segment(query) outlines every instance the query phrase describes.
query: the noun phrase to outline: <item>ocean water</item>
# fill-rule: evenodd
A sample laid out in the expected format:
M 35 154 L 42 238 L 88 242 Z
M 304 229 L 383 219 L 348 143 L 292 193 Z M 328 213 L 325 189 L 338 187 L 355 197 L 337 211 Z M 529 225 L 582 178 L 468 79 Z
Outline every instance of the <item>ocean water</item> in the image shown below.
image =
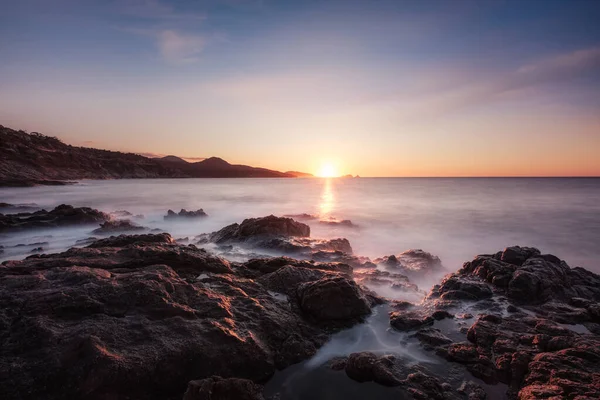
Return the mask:
M 600 179 L 439 179 L 355 178 L 351 179 L 204 179 L 86 181 L 71 186 L 0 189 L 0 203 L 35 203 L 47 209 L 63 203 L 96 208 L 108 212 L 123 210 L 144 216 L 132 220 L 140 225 L 169 232 L 176 238 L 189 237 L 217 230 L 226 225 L 251 217 L 308 213 L 323 218 L 350 219 L 359 228 L 335 227 L 308 220 L 312 236 L 318 238 L 347 237 L 356 254 L 372 258 L 399 253 L 410 248 L 420 248 L 439 256 L 448 271 L 454 271 L 477 254 L 495 252 L 514 244 L 536 247 L 564 259 L 572 266 L 581 266 L 600 273 Z M 415 365 L 438 376 L 455 376 L 474 381 L 483 387 L 491 400 L 506 398 L 506 384 L 487 385 L 454 363 L 449 363 L 422 348 L 410 333 L 398 332 L 390 328 L 387 304 L 378 307 L 367 321 L 332 336 L 313 358 L 278 372 L 265 386 L 266 396 L 277 395 L 282 400 L 318 399 L 323 400 L 398 399 L 411 397 L 397 388 L 388 388 L 372 383 L 360 383 L 350 380 L 343 371 L 332 371 L 326 364 L 332 358 L 362 351 L 397 355 L 408 365 Z M 77 240 L 89 237 L 93 228 L 88 226 L 0 235 L 0 243 L 5 251 L 0 260 L 23 258 L 30 254 L 32 246 L 14 246 L 42 242 L 45 253 L 63 250 L 74 245 Z M 182 208 L 193 210 L 203 208 L 210 217 L 189 221 L 168 222 L 162 219 L 168 209 L 177 211 Z M 458 332 L 462 322 L 451 320 L 435 321 L 434 326 L 456 341 L 466 341 L 466 334 Z M 482 311 L 467 305 L 456 313 L 477 313 Z M 394 298 L 415 301 L 409 295 L 399 291 Z M 418 286 L 426 291 L 431 283 L 422 281 Z M 568 326 L 584 333 L 582 326 Z
M 446 268 L 453 271 L 477 254 L 494 252 L 514 244 L 538 247 L 543 252 L 555 254 L 573 266 L 581 266 L 596 272 L 600 271 L 600 178 L 364 178 L 339 179 L 198 179 L 83 181 L 76 185 L 24 188 L 0 188 L 0 202 L 15 203 L 35 203 L 47 209 L 63 203 L 97 208 L 104 211 L 126 210 L 145 217 L 134 221 L 139 224 L 168 231 L 175 237 L 191 236 L 216 230 L 228 224 L 250 217 L 306 213 L 318 215 L 324 218 L 351 219 L 358 229 L 325 226 L 310 220 L 312 236 L 321 238 L 344 237 L 349 239 L 356 254 L 374 257 L 399 253 L 410 248 L 420 248 L 439 256 Z M 17 244 L 48 242 L 44 247 L 45 253 L 69 248 L 78 239 L 90 236 L 90 227 L 2 235 L 0 242 L 6 249 L 2 259 L 25 257 L 29 251 L 8 248 Z M 204 208 L 210 218 L 187 222 L 168 223 L 162 219 L 168 208 L 177 211 L 182 208 L 193 209 Z

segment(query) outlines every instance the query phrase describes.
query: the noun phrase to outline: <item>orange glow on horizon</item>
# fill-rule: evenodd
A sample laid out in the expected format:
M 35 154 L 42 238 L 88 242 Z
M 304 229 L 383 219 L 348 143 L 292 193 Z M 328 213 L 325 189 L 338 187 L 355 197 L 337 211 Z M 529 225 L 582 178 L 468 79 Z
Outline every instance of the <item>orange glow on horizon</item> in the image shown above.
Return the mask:
M 318 177 L 327 178 L 331 178 L 339 176 L 339 175 L 336 168 L 332 163 L 327 162 L 322 164 L 317 175 Z

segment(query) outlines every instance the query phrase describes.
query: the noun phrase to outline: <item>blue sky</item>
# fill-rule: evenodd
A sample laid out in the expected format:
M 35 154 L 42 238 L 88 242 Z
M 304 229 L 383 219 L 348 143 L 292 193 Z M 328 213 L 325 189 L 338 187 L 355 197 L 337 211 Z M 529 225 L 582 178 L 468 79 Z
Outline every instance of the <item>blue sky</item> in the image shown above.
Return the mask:
M 4 4 L 0 13 L 0 91 L 0 124 L 59 136 L 69 143 L 144 153 L 173 154 L 190 157 L 220 156 L 232 161 L 274 168 L 315 171 L 324 163 L 333 163 L 341 173 L 382 176 L 481 175 L 599 175 L 600 163 L 595 154 L 600 147 L 600 1 L 512 0 L 494 1 L 255 1 L 79 0 L 24 0 Z M 493 152 L 506 145 L 508 152 Z

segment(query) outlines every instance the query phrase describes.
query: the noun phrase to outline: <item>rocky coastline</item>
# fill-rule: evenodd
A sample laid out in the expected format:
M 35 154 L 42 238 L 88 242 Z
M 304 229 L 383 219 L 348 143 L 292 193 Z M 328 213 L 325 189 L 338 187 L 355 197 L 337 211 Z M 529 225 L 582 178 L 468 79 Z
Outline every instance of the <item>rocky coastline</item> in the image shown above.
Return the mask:
M 600 399 L 600 276 L 531 247 L 510 247 L 496 253 L 477 256 L 460 268 L 444 268 L 439 257 L 416 249 L 371 260 L 355 254 L 348 239 L 313 239 L 309 226 L 292 218 L 271 216 L 248 219 L 179 244 L 172 236 L 95 209 L 61 205 L 50 211 L 3 204 L 4 210 L 18 211 L 0 215 L 0 230 L 3 234 L 71 226 L 89 226 L 94 236 L 63 252 L 43 255 L 43 250 L 22 260 L 4 261 L 0 266 L 0 397 L 4 399 L 174 399 L 199 400 L 260 399 L 285 400 L 285 395 L 264 391 L 275 374 L 313 358 L 337 334 L 369 322 L 375 316 L 384 320 L 388 332 L 399 343 L 410 343 L 439 364 L 438 369 L 411 362 L 401 350 L 359 351 L 326 359 L 325 368 L 350 382 L 373 382 L 393 398 L 438 399 Z M 166 219 L 209 219 L 204 210 L 182 212 L 168 212 Z M 421 279 L 444 276 L 433 288 L 418 285 Z M 232 261 L 240 250 L 257 252 L 246 261 Z M 398 301 L 386 296 L 387 290 L 402 294 L 411 301 Z M 127 219 L 125 210 L 117 214 Z

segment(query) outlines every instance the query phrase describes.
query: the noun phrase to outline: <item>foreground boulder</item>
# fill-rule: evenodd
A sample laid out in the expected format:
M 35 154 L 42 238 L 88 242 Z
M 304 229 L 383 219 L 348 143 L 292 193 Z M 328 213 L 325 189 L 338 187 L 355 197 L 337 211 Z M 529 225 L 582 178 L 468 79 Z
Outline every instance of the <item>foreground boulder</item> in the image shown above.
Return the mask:
M 443 280 L 441 284 L 434 287 L 427 299 L 419 308 L 419 315 L 426 315 L 433 310 L 467 310 L 471 313 L 457 315 L 452 337 L 460 337 L 464 332 L 463 341 L 440 337 L 439 332 L 430 329 L 419 331 L 416 336 L 427 346 L 446 359 L 465 366 L 472 375 L 490 384 L 503 383 L 508 385 L 507 398 L 526 400 L 544 398 L 600 398 L 600 320 L 598 316 L 600 296 L 600 276 L 581 268 L 572 268 L 555 256 L 542 253 L 535 248 L 514 246 L 494 254 L 477 256 L 473 261 L 465 263 L 462 269 Z
M 27 260 L 5 262 L 0 267 L 0 385 L 3 399 L 63 399 L 68 398 L 111 399 L 180 399 L 188 386 L 187 398 L 235 399 L 259 399 L 259 389 L 248 381 L 265 382 L 275 371 L 311 357 L 329 336 L 321 326 L 329 318 L 346 318 L 345 322 L 371 312 L 360 287 L 335 272 L 320 268 L 314 286 L 303 288 L 301 297 L 282 301 L 258 281 L 237 273 L 251 270 L 243 266 L 232 267 L 228 262 L 192 245 L 180 246 L 167 234 L 116 236 L 97 241 L 84 248 L 74 248 L 59 254 L 30 256 Z M 331 304 L 319 307 L 319 296 Z M 267 271 L 270 267 L 255 267 L 254 271 Z M 212 376 L 240 378 L 236 380 L 216 378 Z M 311 284 L 299 282 L 298 287 Z
M 37 229 L 58 227 L 74 225 L 92 225 L 104 222 L 110 220 L 110 216 L 100 211 L 87 207 L 74 208 L 73 206 L 62 204 L 50 211 L 43 210 L 13 214 L 0 214 L 0 232 L 8 232 L 31 229 Z
M 352 280 L 347 279 L 343 277 L 326 277 L 317 281 L 303 284 L 298 288 L 298 292 L 299 304 L 302 311 L 318 321 L 325 322 L 339 321 L 340 322 L 352 322 L 359 321 L 371 312 L 370 303 L 357 284 Z

